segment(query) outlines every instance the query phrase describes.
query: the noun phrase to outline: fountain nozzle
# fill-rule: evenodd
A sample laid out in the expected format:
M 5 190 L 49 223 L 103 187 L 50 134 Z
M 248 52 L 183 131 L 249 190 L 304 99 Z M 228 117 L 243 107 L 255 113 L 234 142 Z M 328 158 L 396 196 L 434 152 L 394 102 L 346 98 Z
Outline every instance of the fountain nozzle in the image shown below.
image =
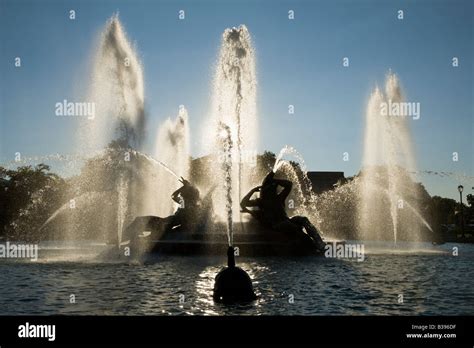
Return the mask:
M 235 265 L 234 246 L 229 246 L 227 250 L 228 263 L 228 267 L 225 268 L 218 273 L 215 279 L 213 294 L 214 301 L 228 304 L 242 302 L 250 302 L 256 299 L 256 296 L 253 290 L 252 282 L 250 276 L 242 269 Z
M 234 248 L 233 246 L 229 246 L 227 251 L 228 263 L 228 267 L 230 268 L 235 267 L 235 261 Z

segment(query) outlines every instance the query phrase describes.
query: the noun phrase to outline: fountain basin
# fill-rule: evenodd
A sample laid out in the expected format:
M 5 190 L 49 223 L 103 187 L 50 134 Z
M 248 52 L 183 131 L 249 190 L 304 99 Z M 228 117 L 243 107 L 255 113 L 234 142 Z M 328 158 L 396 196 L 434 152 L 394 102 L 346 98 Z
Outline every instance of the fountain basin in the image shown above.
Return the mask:
M 323 255 L 315 246 L 309 236 L 303 233 L 296 235 L 288 233 L 276 231 L 259 227 L 258 225 L 250 222 L 245 222 L 234 225 L 234 245 L 238 250 L 239 256 L 249 257 L 264 256 L 294 256 Z M 199 228 L 194 228 L 190 227 L 186 228 L 179 227 L 166 232 L 161 238 L 154 238 L 153 233 L 146 237 L 140 238 L 140 250 L 147 250 L 151 253 L 169 254 L 176 255 L 220 255 L 225 254 L 228 247 L 228 239 L 225 225 L 215 225 Z

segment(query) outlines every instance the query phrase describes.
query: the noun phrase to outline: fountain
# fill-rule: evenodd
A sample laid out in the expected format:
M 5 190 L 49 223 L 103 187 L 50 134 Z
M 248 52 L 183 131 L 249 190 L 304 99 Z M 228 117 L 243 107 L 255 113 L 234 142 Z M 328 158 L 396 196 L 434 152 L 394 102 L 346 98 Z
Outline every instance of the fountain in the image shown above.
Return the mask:
M 104 148 L 109 141 L 118 137 L 125 139 L 127 145 L 138 148 L 144 135 L 145 118 L 144 103 L 144 90 L 143 69 L 136 52 L 130 43 L 117 15 L 114 15 L 108 20 L 104 29 L 100 34 L 99 41 L 93 63 L 93 69 L 88 99 L 95 104 L 96 116 L 92 122 L 85 123 L 81 133 L 79 141 L 84 150 L 90 150 L 84 146 Z
M 408 118 L 401 110 L 401 115 L 395 116 L 383 113 L 383 105 L 402 103 L 404 98 L 398 77 L 390 71 L 386 77 L 385 92 L 376 87 L 370 96 L 367 107 L 363 162 L 360 187 L 360 202 L 358 207 L 359 223 L 359 238 L 368 240 L 391 239 L 396 242 L 399 238 L 401 222 L 404 226 L 403 231 L 407 234 L 409 229 L 409 236 L 405 235 L 404 239 L 418 240 L 420 225 L 418 214 L 402 214 L 404 206 L 411 207 L 414 211 L 418 211 L 417 202 L 417 188 L 406 172 L 416 170 Z M 387 190 L 388 195 L 381 195 L 378 186 Z M 411 204 L 404 200 L 410 196 Z M 389 210 L 387 215 L 387 205 Z
M 223 130 L 221 124 L 228 126 L 233 147 L 230 157 L 235 166 L 232 166 L 231 176 L 232 186 L 231 190 L 233 209 L 233 219 L 237 221 L 240 217 L 238 204 L 243 193 L 252 186 L 252 182 L 258 136 L 258 128 L 256 112 L 256 73 L 254 51 L 248 29 L 243 25 L 237 28 L 227 29 L 223 33 L 221 47 L 214 77 L 210 119 L 205 126 L 203 137 L 204 145 L 207 152 L 219 159 L 208 169 L 208 173 L 214 173 L 220 170 L 218 162 L 223 162 L 225 154 L 220 136 Z M 221 219 L 226 219 L 227 212 L 225 207 L 228 201 L 226 190 L 221 185 L 214 196 L 214 210 Z M 215 133 L 214 138 L 208 136 Z
M 142 68 L 135 52 L 128 40 L 117 16 L 112 16 L 101 34 L 95 57 L 90 97 L 96 104 L 98 113 L 93 121 L 84 125 L 86 141 L 82 140 L 85 148 L 102 147 L 100 155 L 87 159 L 77 183 L 73 197 L 80 198 L 80 210 L 68 224 L 77 230 L 84 229 L 88 221 L 100 221 L 109 228 L 92 228 L 96 234 L 95 239 L 100 240 L 105 231 L 110 234 L 106 241 L 121 246 L 138 245 L 137 250 L 149 250 L 176 253 L 222 253 L 225 247 L 234 250 L 234 243 L 242 243 L 244 255 L 271 254 L 311 254 L 314 250 L 311 244 L 304 245 L 303 238 L 283 233 L 269 234 L 262 226 L 257 227 L 254 221 L 242 221 L 239 204 L 244 192 L 256 184 L 256 148 L 258 137 L 256 110 L 256 77 L 254 51 L 247 28 L 243 26 L 224 30 L 213 87 L 212 112 L 204 139 L 208 141 L 211 163 L 202 174 L 201 168 L 190 170 L 188 114 L 184 106 L 180 106 L 177 118 L 163 121 L 157 133 L 153 156 L 143 153 L 141 147 L 145 123 L 143 77 Z M 300 203 L 294 212 L 303 214 L 311 211 L 313 196 L 302 157 L 292 147 L 285 147 L 279 154 L 274 170 L 282 173 L 295 183 L 293 191 Z M 210 188 L 206 195 L 200 194 L 196 183 L 186 182 L 196 194 L 190 209 L 175 210 L 171 197 L 172 192 L 180 187 L 180 177 L 201 179 L 203 185 Z M 86 214 L 82 203 L 89 197 L 101 197 L 108 203 L 107 213 L 96 204 Z M 301 173 L 282 158 L 287 155 L 295 156 L 300 163 Z M 47 224 L 70 211 L 65 204 L 48 220 Z M 228 252 L 228 268 L 236 269 L 234 255 Z M 149 249 L 140 248 L 144 242 Z M 94 194 L 83 194 L 94 190 Z M 80 222 L 75 218 L 80 215 Z
M 244 25 L 238 28 L 226 29 L 223 35 L 222 44 L 214 82 L 214 91 L 212 103 L 211 128 L 217 136 L 211 145 L 212 152 L 220 157 L 224 185 L 219 189 L 213 210 L 227 221 L 228 249 L 227 253 L 228 261 L 228 267 L 224 269 L 216 276 L 214 288 L 214 300 L 218 302 L 238 302 L 255 300 L 255 296 L 250 278 L 246 272 L 240 268 L 235 266 L 233 232 L 233 220 L 241 217 L 239 204 L 242 193 L 250 188 L 251 169 L 248 162 L 249 155 L 256 152 L 257 137 L 256 102 L 256 79 L 254 54 L 248 30 Z
M 93 70 L 90 92 L 90 100 L 95 103 L 97 114 L 94 121 L 86 125 L 86 130 L 88 134 L 87 144 L 103 147 L 113 139 L 117 139 L 121 142 L 118 151 L 123 152 L 124 162 L 115 184 L 117 196 L 117 238 L 120 245 L 123 229 L 131 217 L 135 215 L 141 205 L 139 198 L 140 193 L 135 180 L 140 168 L 134 168 L 128 165 L 130 161 L 129 152 L 131 148 L 139 148 L 144 136 L 145 115 L 144 106 L 144 89 L 143 70 L 135 49 L 131 45 L 117 15 L 113 15 L 108 21 L 100 36 L 99 45 L 94 59 Z M 104 219 L 111 218 L 104 215 Z
M 255 300 L 256 298 L 250 276 L 242 269 L 236 266 L 235 261 L 235 253 L 233 236 L 232 187 L 232 153 L 233 147 L 231 130 L 226 124 L 219 123 L 222 147 L 224 151 L 224 157 L 222 167 L 224 174 L 224 187 L 226 194 L 227 228 L 228 240 L 229 246 L 227 250 L 227 267 L 222 270 L 216 275 L 213 293 L 213 301 L 225 303 L 249 302 Z
M 110 242 L 113 238 L 109 231 L 115 231 L 116 240 L 120 245 L 123 227 L 127 224 L 129 219 L 137 213 L 143 205 L 139 198 L 143 190 L 140 186 L 141 164 L 133 155 L 132 148 L 139 149 L 143 140 L 145 123 L 143 70 L 135 49 L 130 43 L 117 15 L 113 15 L 107 22 L 98 39 L 93 58 L 89 92 L 86 100 L 95 104 L 96 117 L 81 123 L 76 142 L 80 153 L 84 153 L 83 159 L 85 163 L 80 175 L 72 181 L 72 188 L 68 194 L 72 205 L 67 209 L 61 208 L 55 216 L 61 215 L 68 211 L 62 231 L 64 239 L 78 239 L 82 230 L 89 228 L 92 221 L 98 222 L 96 226 L 90 228 L 95 234 L 94 239 Z M 87 210 L 84 204 L 75 204 L 81 202 L 81 197 L 91 196 L 103 197 L 102 201 L 90 201 Z M 47 220 L 48 225 L 52 219 Z

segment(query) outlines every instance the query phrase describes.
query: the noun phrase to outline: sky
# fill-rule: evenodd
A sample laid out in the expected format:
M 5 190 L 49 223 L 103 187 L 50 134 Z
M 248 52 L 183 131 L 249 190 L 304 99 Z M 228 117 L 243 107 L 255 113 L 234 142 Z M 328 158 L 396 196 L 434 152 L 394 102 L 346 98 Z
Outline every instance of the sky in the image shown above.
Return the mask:
M 474 5 L 470 0 L 392 1 L 367 0 L 303 1 L 219 1 L 215 0 L 171 1 L 165 0 L 103 1 L 0 0 L 0 166 L 13 161 L 16 151 L 27 157 L 55 154 L 73 154 L 77 152 L 75 139 L 79 125 L 84 119 L 56 117 L 54 113 L 57 101 L 77 99 L 87 91 L 95 43 L 108 18 L 117 12 L 130 40 L 134 43 L 144 68 L 147 121 L 146 147 L 151 150 L 159 123 L 177 114 L 179 105 L 185 105 L 189 113 L 193 156 L 203 155 L 200 145 L 202 123 L 210 113 L 211 84 L 222 33 L 226 28 L 245 24 L 251 33 L 256 52 L 258 84 L 258 116 L 260 128 L 259 151 L 268 150 L 277 153 L 285 145 L 291 145 L 301 153 L 310 171 L 344 171 L 346 177 L 358 173 L 362 164 L 365 109 L 369 95 L 376 85 L 382 86 L 389 68 L 400 77 L 408 101 L 421 103 L 421 118 L 410 122 L 418 168 L 422 171 L 454 172 L 454 176 L 442 179 L 435 175 L 417 176 L 431 195 L 458 198 L 457 185 L 464 184 L 466 194 L 473 193 L 474 159 L 473 57 Z M 61 164 L 51 162 L 52 170 L 61 171 Z M 185 10 L 185 20 L 178 20 L 178 10 Z M 452 67 L 452 57 L 459 58 L 459 67 Z M 71 8 L 76 12 L 76 20 L 68 19 Z M 289 9 L 295 12 L 294 20 L 287 19 Z M 296 109 L 293 115 L 287 114 L 290 103 Z M 397 19 L 399 9 L 405 11 L 403 20 Z M 21 57 L 21 67 L 15 67 L 15 57 Z M 349 67 L 343 67 L 343 57 L 349 57 Z M 349 161 L 342 160 L 344 152 L 349 153 Z M 459 154 L 458 161 L 453 161 L 453 151 Z

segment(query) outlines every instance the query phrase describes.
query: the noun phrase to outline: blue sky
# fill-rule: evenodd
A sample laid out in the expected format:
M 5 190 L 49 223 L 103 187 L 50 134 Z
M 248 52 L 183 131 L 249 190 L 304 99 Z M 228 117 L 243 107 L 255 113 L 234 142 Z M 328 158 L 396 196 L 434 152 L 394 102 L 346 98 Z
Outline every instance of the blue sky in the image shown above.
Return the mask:
M 389 68 L 400 76 L 408 101 L 421 102 L 421 119 L 411 123 L 419 169 L 452 172 L 474 176 L 473 80 L 473 5 L 471 1 L 380 1 L 376 0 L 296 1 L 49 1 L 0 0 L 0 165 L 11 161 L 16 151 L 25 156 L 75 153 L 74 140 L 80 119 L 55 117 L 54 104 L 65 99 L 73 100 L 86 92 L 93 46 L 97 36 L 108 18 L 117 11 L 130 39 L 134 42 L 144 66 L 148 120 L 148 147 L 160 122 L 177 113 L 178 105 L 184 104 L 188 109 L 192 130 L 200 130 L 199 126 L 209 113 L 212 74 L 224 28 L 246 24 L 250 30 L 257 53 L 258 93 L 258 113 L 260 125 L 260 150 L 267 149 L 277 153 L 284 144 L 292 145 L 303 155 L 309 170 L 340 170 L 351 176 L 359 171 L 362 159 L 365 104 L 372 88 L 382 83 Z M 473 181 L 442 179 L 432 176 L 421 176 L 430 194 L 458 198 L 456 187 L 461 182 L 472 193 Z M 199 132 L 193 132 L 193 155 L 199 155 Z M 22 57 L 22 68 L 14 68 L 14 57 Z M 69 9 L 76 10 L 76 21 L 68 20 Z M 350 67 L 342 67 L 342 57 L 350 57 Z M 459 67 L 453 68 L 450 61 L 454 56 L 459 58 Z M 179 9 L 186 10 L 186 20 L 178 20 Z M 295 115 L 288 115 L 288 104 L 295 105 Z M 290 9 L 295 11 L 295 20 L 288 20 L 287 14 Z M 397 20 L 398 9 L 404 10 L 404 20 Z M 453 162 L 451 154 L 459 152 L 459 162 Z M 350 161 L 343 161 L 343 152 L 350 152 Z M 59 170 L 58 163 L 52 163 L 53 169 Z

